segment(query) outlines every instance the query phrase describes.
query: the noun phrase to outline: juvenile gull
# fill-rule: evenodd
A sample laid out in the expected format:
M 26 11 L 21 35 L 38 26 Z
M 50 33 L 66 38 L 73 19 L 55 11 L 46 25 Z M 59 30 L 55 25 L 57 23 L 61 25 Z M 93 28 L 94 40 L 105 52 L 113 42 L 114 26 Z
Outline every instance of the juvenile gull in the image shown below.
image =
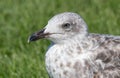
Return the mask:
M 48 23 L 43 30 L 40 31 L 33 34 L 29 37 L 29 41 L 35 41 L 39 39 L 46 38 L 52 41 L 53 45 L 49 48 L 46 54 L 45 63 L 46 61 L 46 68 L 50 78 L 120 78 L 120 36 L 103 35 L 91 33 L 88 33 L 87 29 L 87 25 L 84 21 L 78 14 L 70 12 L 66 12 L 64 13 L 63 13 L 56 15 L 48 21 Z

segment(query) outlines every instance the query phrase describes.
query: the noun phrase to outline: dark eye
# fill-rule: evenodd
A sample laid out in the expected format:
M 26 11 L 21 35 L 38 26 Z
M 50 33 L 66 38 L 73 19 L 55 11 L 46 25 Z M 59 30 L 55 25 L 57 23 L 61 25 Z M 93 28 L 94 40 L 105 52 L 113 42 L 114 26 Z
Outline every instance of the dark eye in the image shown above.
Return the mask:
M 63 28 L 65 29 L 70 28 L 70 23 L 66 23 L 62 25 L 62 29 Z

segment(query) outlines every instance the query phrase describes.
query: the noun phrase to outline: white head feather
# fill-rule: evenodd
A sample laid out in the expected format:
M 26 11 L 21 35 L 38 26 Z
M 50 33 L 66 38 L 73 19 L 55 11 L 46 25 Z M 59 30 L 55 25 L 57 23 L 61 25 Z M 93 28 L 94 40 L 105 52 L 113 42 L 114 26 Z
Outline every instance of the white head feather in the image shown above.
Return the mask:
M 67 41 L 69 41 L 67 40 L 73 38 L 77 35 L 80 35 L 82 37 L 86 35 L 87 35 L 87 26 L 83 19 L 78 15 L 79 14 L 68 12 L 64 12 L 66 13 L 63 13 L 56 15 L 48 21 L 48 23 L 45 28 L 45 33 L 49 33 L 52 35 L 49 35 L 48 39 L 49 39 L 55 43 L 61 43 Z

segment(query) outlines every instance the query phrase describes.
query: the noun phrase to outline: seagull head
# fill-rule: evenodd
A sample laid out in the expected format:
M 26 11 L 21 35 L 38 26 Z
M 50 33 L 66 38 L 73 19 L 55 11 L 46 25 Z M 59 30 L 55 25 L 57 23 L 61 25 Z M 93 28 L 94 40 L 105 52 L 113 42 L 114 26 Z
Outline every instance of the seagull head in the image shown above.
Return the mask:
M 75 13 L 70 12 L 66 12 L 64 13 L 58 14 L 53 17 L 49 20 L 47 25 L 41 30 L 37 32 L 36 32 L 29 37 L 28 42 L 33 41 L 40 40 L 38 39 L 46 38 L 50 40 L 55 43 L 61 43 L 69 40 L 74 38 L 75 37 L 79 35 L 81 37 L 82 37 L 86 36 L 88 32 L 87 31 L 87 26 L 83 19 L 77 14 Z

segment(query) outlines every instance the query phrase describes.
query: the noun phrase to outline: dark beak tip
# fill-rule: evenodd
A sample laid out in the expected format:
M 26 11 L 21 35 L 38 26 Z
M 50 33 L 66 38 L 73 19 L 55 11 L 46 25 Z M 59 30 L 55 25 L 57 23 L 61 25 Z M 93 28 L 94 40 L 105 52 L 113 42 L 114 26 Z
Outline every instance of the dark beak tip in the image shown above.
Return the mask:
M 34 35 L 31 35 L 28 39 L 28 43 L 30 43 L 32 41 L 36 41 L 37 40 L 37 36 L 33 34 Z
M 44 38 L 45 35 L 44 32 L 45 29 L 42 29 L 41 31 L 34 33 L 30 36 L 29 37 L 27 42 L 30 43 L 31 41 L 35 41 L 39 39 Z

